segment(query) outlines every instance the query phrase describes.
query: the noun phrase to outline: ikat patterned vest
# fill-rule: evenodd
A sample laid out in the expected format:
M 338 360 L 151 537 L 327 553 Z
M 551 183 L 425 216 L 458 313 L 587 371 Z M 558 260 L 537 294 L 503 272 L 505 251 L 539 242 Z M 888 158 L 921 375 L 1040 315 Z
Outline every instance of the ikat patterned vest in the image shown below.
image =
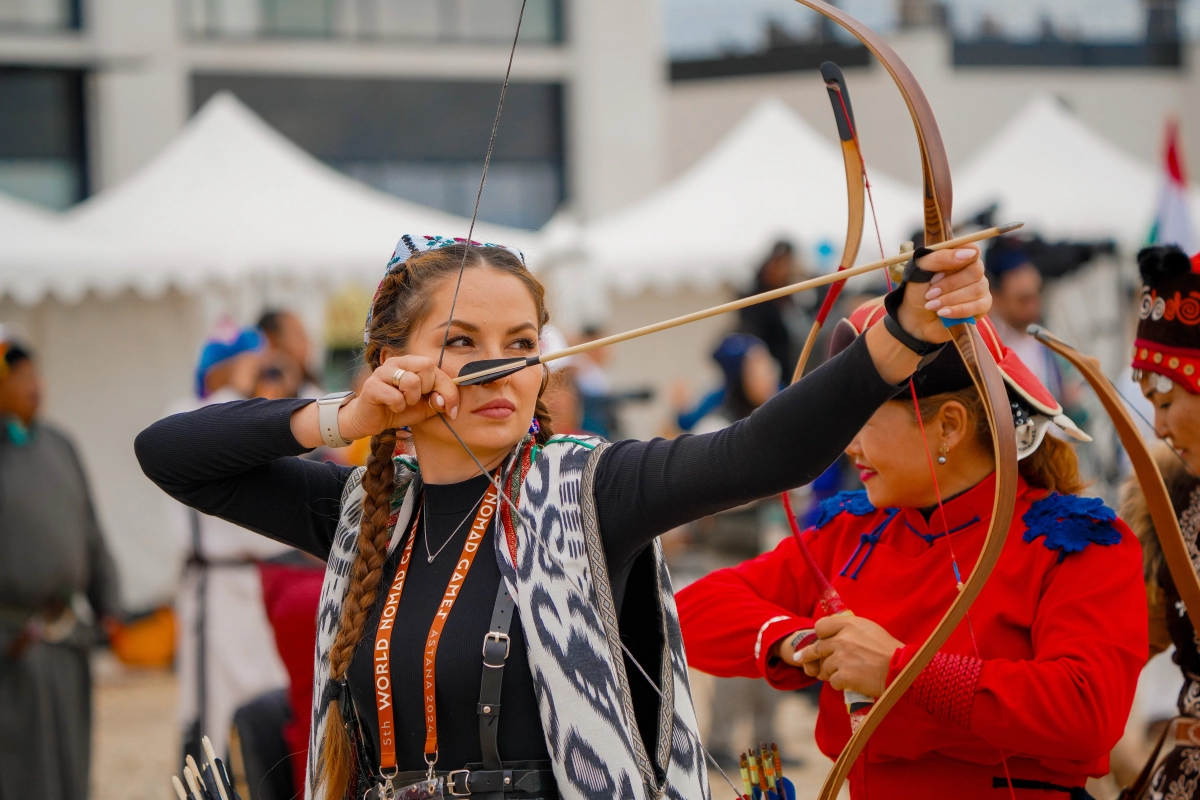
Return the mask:
M 639 647 L 641 662 L 659 673 L 654 676 L 663 696 L 657 705 L 656 752 L 646 752 L 629 682 L 646 680 L 640 673 L 628 674 L 594 498 L 594 473 L 607 443 L 595 437 L 554 437 L 542 448 L 523 440 L 505 471 L 504 484 L 522 519 L 514 524 L 508 513 L 497 514 L 506 528 L 493 538 L 502 578 L 518 604 L 546 742 L 562 800 L 711 800 L 704 756 L 696 741 L 697 726 L 677 612 L 667 568 L 657 539 L 652 545 L 653 585 L 646 588 L 655 606 L 645 612 L 658 622 L 656 640 Z M 335 639 L 351 566 L 356 554 L 363 499 L 362 468 L 350 477 L 343 492 L 339 522 L 326 570 L 319 609 L 306 800 L 326 800 L 313 783 L 325 732 L 328 701 L 339 690 L 329 682 L 329 653 Z M 417 464 L 411 457 L 396 458 L 396 490 L 391 501 L 397 517 L 388 550 L 394 550 L 413 513 Z M 515 541 L 515 564 L 509 546 Z

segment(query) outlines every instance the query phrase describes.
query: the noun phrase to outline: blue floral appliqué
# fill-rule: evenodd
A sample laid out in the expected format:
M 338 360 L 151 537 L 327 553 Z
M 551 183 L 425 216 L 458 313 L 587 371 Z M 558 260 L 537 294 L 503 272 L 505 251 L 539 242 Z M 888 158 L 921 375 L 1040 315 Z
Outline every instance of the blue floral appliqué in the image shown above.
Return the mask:
M 1045 498 L 1034 503 L 1022 518 L 1027 528 L 1023 536 L 1026 543 L 1044 535 L 1044 544 L 1048 549 L 1060 551 L 1058 561 L 1062 562 L 1068 553 L 1079 552 L 1092 543 L 1108 546 L 1119 543 L 1122 535 L 1113 525 L 1116 518 L 1115 512 L 1106 506 L 1101 499 L 1053 493 Z
M 847 512 L 857 516 L 864 516 L 872 513 L 876 510 L 869 500 L 864 490 L 840 492 L 821 501 L 819 505 L 818 514 L 812 525 L 815 528 L 820 529 L 843 512 Z

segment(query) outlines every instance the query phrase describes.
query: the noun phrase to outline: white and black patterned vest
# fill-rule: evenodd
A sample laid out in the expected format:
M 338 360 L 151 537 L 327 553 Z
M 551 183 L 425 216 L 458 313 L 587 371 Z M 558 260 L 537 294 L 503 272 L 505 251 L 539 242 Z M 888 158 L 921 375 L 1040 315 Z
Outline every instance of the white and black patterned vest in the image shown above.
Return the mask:
M 697 727 L 680 628 L 668 571 L 657 539 L 650 552 L 655 579 L 647 590 L 654 607 L 645 610 L 658 629 L 646 650 L 656 650 L 657 681 L 664 698 L 658 703 L 656 753 L 647 753 L 639 729 L 629 681 L 645 678 L 627 673 L 595 503 L 592 479 L 601 453 L 609 444 L 589 437 L 556 437 L 539 449 L 524 441 L 516 450 L 533 458 L 523 481 L 511 479 L 515 456 L 504 474 L 524 523 L 517 526 L 517 563 L 513 565 L 504 531 L 498 529 L 494 538 L 500 572 L 517 604 L 539 701 L 542 726 L 562 800 L 657 800 L 710 800 L 704 756 L 695 739 Z M 343 492 L 339 522 L 326 570 L 319 609 L 306 800 L 320 797 L 313 778 L 325 731 L 329 688 L 329 652 L 335 640 L 350 569 L 356 554 L 363 500 L 362 469 L 353 473 Z M 396 459 L 396 489 L 392 502 L 399 515 L 388 547 L 392 553 L 413 514 L 416 461 L 402 456 Z M 638 659 L 649 669 L 655 669 L 643 655 Z

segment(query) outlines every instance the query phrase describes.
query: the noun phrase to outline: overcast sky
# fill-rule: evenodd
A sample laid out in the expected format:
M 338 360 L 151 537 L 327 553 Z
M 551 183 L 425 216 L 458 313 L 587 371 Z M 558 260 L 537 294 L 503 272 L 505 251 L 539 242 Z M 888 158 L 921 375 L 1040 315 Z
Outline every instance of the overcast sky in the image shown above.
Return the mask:
M 667 49 L 673 57 L 707 55 L 725 50 L 756 50 L 762 45 L 765 20 L 773 17 L 787 28 L 799 33 L 809 29 L 817 15 L 792 0 L 659 0 Z M 990 15 L 1015 37 L 1036 36 L 1043 17 L 1051 18 L 1059 30 L 1090 38 L 1128 39 L 1139 35 L 1143 25 L 1144 14 L 1142 0 L 947 0 L 956 31 L 966 36 L 975 33 L 986 15 Z M 885 31 L 894 24 L 894 3 L 890 0 L 841 0 L 838 5 L 874 28 Z M 1183 21 L 1186 30 L 1194 34 L 1200 30 L 1200 0 L 1183 0 Z

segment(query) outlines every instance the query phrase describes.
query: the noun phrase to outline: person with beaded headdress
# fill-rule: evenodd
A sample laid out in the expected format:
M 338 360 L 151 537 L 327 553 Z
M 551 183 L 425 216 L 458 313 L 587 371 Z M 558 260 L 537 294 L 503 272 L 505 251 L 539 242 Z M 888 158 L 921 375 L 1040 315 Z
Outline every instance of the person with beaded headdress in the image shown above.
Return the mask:
M 330 799 L 445 794 L 502 798 L 707 798 L 710 793 L 670 581 L 656 536 L 691 520 L 764 497 L 819 475 L 869 417 L 916 369 L 925 352 L 949 340 L 942 318 L 985 314 L 990 304 L 976 247 L 939 251 L 924 257 L 921 267 L 941 273 L 935 286 L 907 284 L 897 290 L 894 316 L 799 383 L 721 431 L 672 440 L 606 442 L 594 437 L 554 435 L 542 396 L 548 375 L 542 367 L 518 370 L 479 385 L 457 385 L 453 379 L 471 362 L 535 356 L 547 317 L 544 288 L 516 250 L 437 236 L 402 236 L 372 302 L 364 336 L 364 358 L 372 371 L 357 394 L 335 392 L 318 400 L 248 400 L 211 406 L 157 422 L 137 436 L 136 453 L 146 474 L 175 499 L 316 555 L 328 563 L 320 604 L 306 796 Z M 371 436 L 371 455 L 364 469 L 307 461 L 296 456 L 322 444 L 334 447 Z M 411 435 L 413 455 L 396 450 L 401 427 Z
M 1085 782 L 1108 772 L 1108 753 L 1123 733 L 1146 650 L 1145 596 L 1140 582 L 1140 550 L 1133 534 L 1100 499 L 1082 497 L 1077 457 L 1065 437 L 1089 440 L 985 318 L 978 320 L 979 334 L 1003 374 L 1015 427 L 1019 469 L 1015 514 L 998 564 L 964 621 L 876 730 L 850 775 L 850 797 L 922 798 L 1086 796 Z M 923 645 L 974 566 L 989 530 L 996 480 L 991 437 L 982 403 L 957 350 L 946 349 L 912 377 L 910 387 L 875 412 L 847 447 L 865 488 L 825 499 L 812 527 L 749 562 L 713 573 L 679 591 L 677 601 L 691 666 L 717 676 L 761 677 L 779 690 L 795 690 L 824 680 L 815 736 L 821 751 L 835 759 L 847 743 L 864 699 L 879 696 Z M 860 306 L 831 333 L 831 352 L 842 352 L 886 318 L 882 298 Z M 799 538 L 855 617 L 823 611 L 820 582 L 806 563 Z
M 1143 285 L 1132 358 L 1133 376 L 1154 408 L 1154 431 L 1165 442 L 1155 454 L 1182 531 L 1194 569 L 1200 567 L 1197 537 L 1200 532 L 1200 401 L 1200 255 L 1190 258 L 1176 246 L 1159 246 L 1143 249 L 1137 257 Z M 1183 673 L 1184 683 L 1177 702 L 1179 716 L 1167 729 L 1175 735 L 1176 745 L 1150 777 L 1145 796 L 1156 799 L 1189 800 L 1200 797 L 1200 649 L 1187 614 L 1177 612 L 1181 602 L 1163 556 L 1144 496 L 1135 476 L 1125 486 L 1121 511 L 1142 540 L 1146 583 L 1150 600 L 1150 653 L 1154 655 L 1175 645 L 1173 659 Z

